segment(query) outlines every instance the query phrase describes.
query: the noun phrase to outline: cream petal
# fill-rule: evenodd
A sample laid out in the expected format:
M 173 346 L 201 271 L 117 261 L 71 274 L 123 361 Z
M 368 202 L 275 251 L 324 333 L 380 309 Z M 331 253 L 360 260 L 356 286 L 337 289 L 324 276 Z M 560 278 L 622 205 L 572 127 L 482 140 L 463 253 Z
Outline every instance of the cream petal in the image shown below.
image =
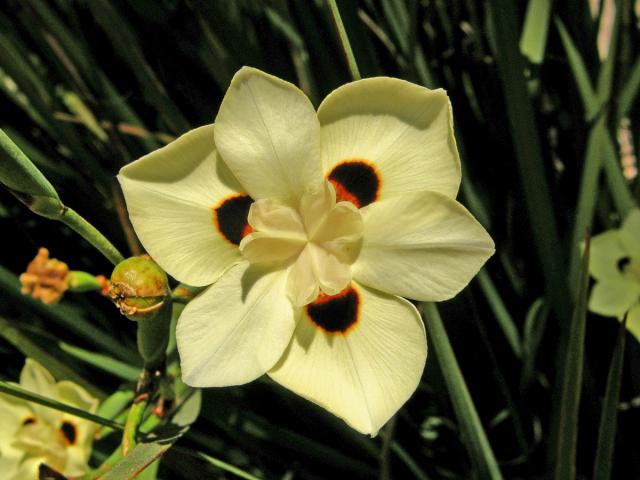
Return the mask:
M 640 260 L 640 209 L 634 208 L 626 217 L 620 230 L 620 241 L 625 251 L 628 252 L 628 255 L 636 259 Z
M 315 300 L 319 293 L 319 285 L 312 251 L 314 247 L 308 243 L 301 252 L 293 265 L 289 268 L 287 282 L 287 295 L 291 302 L 297 307 L 303 306 Z
M 441 301 L 452 297 L 465 287 L 494 251 L 494 244 L 490 236 L 461 204 L 443 195 L 433 192 L 420 192 L 392 198 L 371 204 L 361 210 L 364 221 L 364 238 L 360 255 L 352 267 L 354 278 L 362 283 L 389 293 L 423 301 Z
M 295 327 L 295 312 L 285 293 L 286 277 L 285 271 L 265 271 L 244 262 L 231 268 L 215 283 L 188 304 L 179 318 L 176 335 L 181 361 L 183 381 L 190 386 L 199 387 L 226 386 L 243 384 L 258 378 L 274 365 L 287 345 Z
M 418 313 L 411 303 L 403 299 L 378 292 L 356 284 L 354 288 L 359 296 L 359 320 L 345 333 L 330 333 L 322 329 L 305 313 L 299 322 L 293 337 L 282 358 L 269 373 L 274 380 L 290 390 L 319 405 L 346 421 L 350 426 L 363 433 L 374 435 L 400 408 L 417 388 L 425 364 L 427 349 L 424 326 Z
M 240 249 L 244 257 L 252 263 L 280 263 L 285 262 L 299 254 L 306 242 L 306 237 L 303 224 L 299 214 L 292 208 L 271 199 L 261 199 L 252 204 L 249 213 L 249 224 L 255 231 L 244 237 L 240 244 Z
M 84 473 L 88 468 L 88 462 L 91 452 L 93 439 L 96 429 L 96 424 L 75 416 L 65 414 L 61 420 L 60 428 L 66 423 L 66 428 L 74 428 L 75 443 L 67 447 L 67 459 L 64 473 L 70 476 L 78 476 Z M 92 413 L 96 412 L 98 405 L 98 400 L 90 395 L 85 389 L 74 383 L 69 381 L 61 381 L 56 386 L 56 392 L 58 400 L 62 402 Z
M 188 132 L 170 144 L 145 156 L 121 169 L 118 178 L 122 187 L 131 221 L 146 250 L 160 266 L 176 279 L 194 286 L 203 286 L 212 283 L 231 265 L 242 260 L 238 248 L 223 235 L 215 210 L 224 200 L 242 194 L 242 188 L 218 155 L 214 143 L 213 125 L 207 125 Z
M 45 462 L 45 458 L 28 458 L 23 461 L 15 472 L 12 477 L 7 477 L 7 480 L 34 480 L 38 479 L 38 473 L 39 467 L 41 463 Z
M 95 412 L 97 409 L 98 401 L 95 397 L 91 396 L 87 390 L 80 386 L 70 381 L 60 381 L 55 386 L 55 397 L 60 401 L 64 403 L 89 412 Z
M 320 159 L 320 127 L 312 104 L 302 91 L 290 83 L 253 68 L 243 67 L 234 77 L 220 107 L 215 126 L 216 144 L 223 158 L 240 182 L 254 199 L 270 198 L 286 202 L 295 207 L 308 185 L 320 182 L 322 178 Z
M 362 238 L 364 226 L 361 213 L 352 203 L 343 201 L 336 204 L 326 216 L 323 223 L 316 231 L 312 239 L 314 243 L 324 246 L 329 246 L 331 251 L 346 261 L 353 261 L 357 252 L 352 248 L 354 243 L 358 242 Z M 351 247 L 346 250 L 342 249 L 347 246 Z
M 0 447 L 0 472 L 2 472 L 5 478 L 12 480 L 16 478 L 16 474 L 18 470 L 23 453 L 21 450 L 9 447 Z
M 399 79 L 380 77 L 356 81 L 340 87 L 327 96 L 320 106 L 318 112 L 322 137 L 322 160 L 325 173 L 329 174 L 338 163 L 351 160 L 364 160 L 373 164 L 381 176 L 380 199 L 415 191 L 430 190 L 455 198 L 461 179 L 460 163 L 452 126 L 452 114 L 449 100 L 444 89 L 432 90 Z
M 330 252 L 313 244 L 309 244 L 310 249 L 315 272 L 320 288 L 325 295 L 335 295 L 342 291 L 351 281 L 352 277 L 350 265 L 341 261 L 337 256 Z
M 32 359 L 27 358 L 20 375 L 20 386 L 34 393 L 51 398 L 54 398 L 55 394 L 54 395 L 55 380 L 51 374 L 39 363 Z
M 326 181 L 321 184 L 308 187 L 301 199 L 299 211 L 304 223 L 304 227 L 308 237 L 312 238 L 323 224 L 327 215 L 335 205 L 336 201 L 336 194 L 333 186 Z
M 24 451 L 14 446 L 17 434 L 25 421 L 35 419 L 34 413 L 29 402 L 8 395 L 0 394 L 0 470 L 5 478 L 22 480 L 18 474 L 21 461 L 24 456 Z
M 299 254 L 305 245 L 305 241 L 293 238 L 280 238 L 261 232 L 255 232 L 246 236 L 242 241 L 240 245 L 240 249 L 245 259 L 252 263 L 271 264 L 277 264 L 286 262 Z
M 595 313 L 605 316 L 611 316 L 621 318 L 640 298 L 640 285 L 635 282 L 623 279 L 617 280 L 609 280 L 599 281 L 592 287 L 588 305 L 589 310 Z
M 53 399 L 56 399 L 55 390 L 55 380 L 49 372 L 39 363 L 32 359 L 27 358 L 20 375 L 20 386 L 25 389 L 37 394 Z M 62 413 L 54 409 L 36 404 L 32 402 L 31 407 L 37 419 L 41 419 L 50 424 L 55 424 L 61 418 Z
M 67 457 L 64 472 L 67 476 L 74 477 L 78 477 L 86 473 L 89 469 L 88 461 L 90 457 L 91 449 L 91 443 L 87 446 L 82 447 L 78 446 L 69 447 L 66 449 Z
M 623 280 L 623 276 L 618 266 L 618 262 L 629 255 L 621 240 L 620 230 L 610 230 L 593 237 L 590 244 L 590 250 L 589 267 L 591 275 L 598 280 L 606 281 L 613 280 Z
M 350 265 L 343 262 L 332 253 L 310 242 L 304 248 L 290 269 L 287 282 L 287 293 L 293 304 L 297 307 L 301 307 L 315 300 L 320 292 L 329 295 L 334 295 L 340 292 L 348 285 L 352 278 Z
M 33 411 L 29 403 L 24 400 L 6 395 L 0 394 L 0 425 L 2 426 L 0 429 L 0 461 L 5 455 L 5 451 L 10 445 L 15 433 L 20 427 L 24 421 L 33 417 Z
M 640 304 L 635 304 L 629 311 L 627 318 L 626 329 L 635 337 L 636 341 L 640 342 Z
M 304 226 L 301 218 L 296 210 L 273 199 L 262 199 L 253 203 L 249 211 L 248 220 L 250 226 L 255 230 L 267 233 L 274 233 L 281 236 L 285 233 L 304 239 Z

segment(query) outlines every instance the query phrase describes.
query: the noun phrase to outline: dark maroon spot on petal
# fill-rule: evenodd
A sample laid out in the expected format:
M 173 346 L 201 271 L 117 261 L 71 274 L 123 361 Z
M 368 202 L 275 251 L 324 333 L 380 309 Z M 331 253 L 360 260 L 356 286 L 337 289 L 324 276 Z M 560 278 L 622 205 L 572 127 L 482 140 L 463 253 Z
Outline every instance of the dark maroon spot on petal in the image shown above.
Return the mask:
M 76 443 L 77 435 L 77 429 L 75 425 L 68 421 L 66 421 L 61 424 L 60 430 L 64 438 L 65 444 L 69 445 L 73 445 Z
M 630 257 L 624 257 L 620 259 L 619 259 L 617 263 L 617 267 L 620 272 L 624 272 L 625 269 L 630 262 L 631 261 Z
M 45 464 L 41 463 L 38 468 L 38 479 L 57 480 L 68 480 L 68 478 L 62 474 Z
M 348 287 L 341 292 L 334 296 L 323 295 L 319 297 L 313 302 L 305 307 L 307 315 L 314 325 L 331 334 L 345 334 L 356 325 L 359 315 L 360 296 L 353 287 Z
M 377 200 L 381 184 L 381 178 L 374 166 L 363 160 L 347 160 L 335 166 L 328 176 L 329 181 L 333 184 L 336 189 L 337 200 L 349 201 L 358 207 L 363 207 Z
M 36 418 L 34 417 L 27 417 L 22 421 L 22 425 L 24 426 L 35 423 L 36 422 Z
M 223 200 L 218 206 L 214 208 L 214 223 L 222 235 L 230 242 L 235 245 L 239 245 L 243 237 L 252 232 L 252 230 L 247 221 L 248 212 L 253 201 L 248 195 L 234 195 Z

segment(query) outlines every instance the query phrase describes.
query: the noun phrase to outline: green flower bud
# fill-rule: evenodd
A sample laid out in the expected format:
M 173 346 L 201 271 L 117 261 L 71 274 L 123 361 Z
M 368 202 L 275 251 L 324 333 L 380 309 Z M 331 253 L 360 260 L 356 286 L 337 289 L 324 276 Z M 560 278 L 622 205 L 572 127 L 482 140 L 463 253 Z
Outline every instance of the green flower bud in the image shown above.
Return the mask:
M 77 116 L 81 123 L 82 123 L 99 139 L 105 143 L 108 139 L 108 135 L 102 128 L 91 111 L 78 95 L 73 92 L 64 90 L 62 87 L 57 87 L 56 92 L 70 112 Z
M 100 279 L 100 276 L 95 276 L 89 273 L 82 271 L 69 271 L 69 282 L 68 287 L 70 291 L 80 293 L 92 291 L 100 291 L 103 287 L 103 283 Z
M 36 214 L 53 219 L 59 219 L 63 216 L 65 208 L 52 185 L 14 142 L 0 129 L 0 184 L 4 185 L 8 190 Z
M 169 292 L 168 279 L 166 273 L 152 260 L 147 255 L 129 258 L 119 263 L 112 272 L 109 295 L 120 310 L 122 314 L 131 320 L 149 320 L 155 317 L 167 299 Z

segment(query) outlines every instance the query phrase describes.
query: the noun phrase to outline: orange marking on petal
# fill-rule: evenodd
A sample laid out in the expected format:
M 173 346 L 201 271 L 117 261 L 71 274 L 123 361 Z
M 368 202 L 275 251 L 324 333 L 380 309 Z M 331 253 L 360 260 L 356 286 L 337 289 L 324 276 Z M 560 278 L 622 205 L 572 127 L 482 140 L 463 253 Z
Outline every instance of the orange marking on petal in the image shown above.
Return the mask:
M 343 201 L 347 201 L 353 203 L 356 207 L 360 208 L 361 206 L 359 201 L 357 197 L 349 192 L 341 183 L 334 179 L 329 179 L 329 181 L 334 187 L 336 191 L 336 201 L 338 202 Z

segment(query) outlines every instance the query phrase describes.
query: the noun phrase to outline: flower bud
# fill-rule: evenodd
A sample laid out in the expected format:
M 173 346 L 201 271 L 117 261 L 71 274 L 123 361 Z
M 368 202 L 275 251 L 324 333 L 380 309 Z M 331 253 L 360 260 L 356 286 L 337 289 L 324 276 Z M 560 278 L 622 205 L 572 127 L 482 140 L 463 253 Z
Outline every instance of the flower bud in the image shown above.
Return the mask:
M 100 276 L 95 276 L 89 273 L 82 271 L 71 271 L 69 277 L 69 290 L 73 292 L 83 293 L 93 291 L 99 291 L 103 288 L 103 284 L 100 279 Z
M 56 88 L 56 92 L 70 112 L 72 112 L 79 120 L 83 124 L 100 140 L 104 142 L 108 141 L 108 136 L 96 119 L 94 115 L 88 107 L 76 93 L 64 90 L 65 89 L 60 86 Z
M 0 183 L 36 214 L 53 219 L 59 219 L 64 215 L 65 207 L 60 200 L 54 188 L 39 170 L 14 142 L 0 128 Z
M 25 273 L 21 274 L 19 278 L 22 285 L 22 293 L 26 295 L 30 295 L 46 304 L 55 304 L 61 299 L 65 291 L 69 288 L 70 274 L 67 264 L 56 259 L 49 258 L 49 251 L 45 248 L 40 248 L 37 255 L 29 264 Z
M 131 320 L 149 320 L 156 316 L 164 303 L 169 292 L 168 280 L 164 271 L 149 257 L 145 256 L 131 257 L 119 263 L 112 272 L 109 294 L 121 313 Z

